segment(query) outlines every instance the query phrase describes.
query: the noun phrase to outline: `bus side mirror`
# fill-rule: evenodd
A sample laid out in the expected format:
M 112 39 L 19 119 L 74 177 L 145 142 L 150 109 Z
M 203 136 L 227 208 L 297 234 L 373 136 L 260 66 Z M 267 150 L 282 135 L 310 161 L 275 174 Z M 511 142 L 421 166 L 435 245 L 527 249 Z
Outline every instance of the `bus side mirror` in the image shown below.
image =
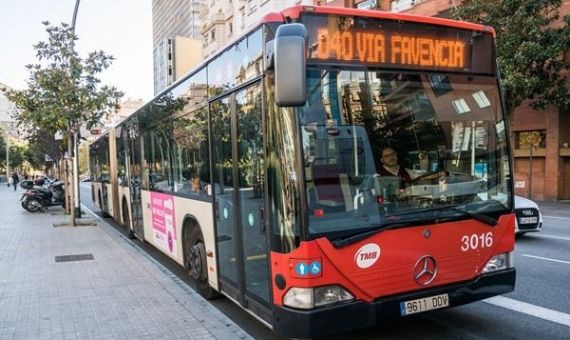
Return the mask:
M 304 25 L 296 23 L 291 24 L 285 24 L 278 27 L 274 41 L 274 59 L 275 81 L 275 101 L 277 105 L 281 107 L 294 106 L 301 106 L 305 104 L 306 100 L 306 51 L 307 31 Z

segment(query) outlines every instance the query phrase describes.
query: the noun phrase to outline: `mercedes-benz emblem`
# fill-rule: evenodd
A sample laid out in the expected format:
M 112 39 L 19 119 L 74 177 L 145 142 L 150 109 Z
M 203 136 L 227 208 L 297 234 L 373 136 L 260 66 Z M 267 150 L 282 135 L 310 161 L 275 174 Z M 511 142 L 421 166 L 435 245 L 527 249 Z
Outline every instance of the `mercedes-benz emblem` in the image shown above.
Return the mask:
M 415 265 L 413 273 L 414 280 L 420 285 L 425 286 L 431 283 L 435 278 L 437 274 L 437 263 L 434 257 L 427 255 L 425 255 L 418 260 Z

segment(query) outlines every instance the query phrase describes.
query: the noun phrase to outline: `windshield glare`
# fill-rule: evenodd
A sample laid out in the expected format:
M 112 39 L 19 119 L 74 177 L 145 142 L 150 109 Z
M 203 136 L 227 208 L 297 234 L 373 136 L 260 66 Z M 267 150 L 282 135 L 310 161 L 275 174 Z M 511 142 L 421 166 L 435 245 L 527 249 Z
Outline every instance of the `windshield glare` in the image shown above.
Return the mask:
M 310 234 L 319 234 L 368 228 L 389 222 L 451 216 L 458 212 L 453 210 L 427 209 L 461 204 L 463 209 L 484 213 L 498 213 L 510 210 L 509 159 L 504 125 L 496 79 L 490 76 L 452 75 L 425 73 L 384 73 L 346 70 L 310 69 L 307 74 L 308 102 L 299 112 L 301 129 Z

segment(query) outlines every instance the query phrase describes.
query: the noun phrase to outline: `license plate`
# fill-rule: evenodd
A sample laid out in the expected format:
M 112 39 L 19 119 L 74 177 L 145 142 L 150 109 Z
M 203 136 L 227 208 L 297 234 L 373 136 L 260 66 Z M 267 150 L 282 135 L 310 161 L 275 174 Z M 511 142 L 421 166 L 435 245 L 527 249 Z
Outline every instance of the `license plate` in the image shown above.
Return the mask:
M 538 222 L 537 217 L 521 217 L 519 220 L 519 224 L 534 224 Z
M 448 294 L 442 294 L 438 295 L 419 299 L 400 302 L 400 310 L 402 316 L 443 308 L 449 306 L 449 301 Z

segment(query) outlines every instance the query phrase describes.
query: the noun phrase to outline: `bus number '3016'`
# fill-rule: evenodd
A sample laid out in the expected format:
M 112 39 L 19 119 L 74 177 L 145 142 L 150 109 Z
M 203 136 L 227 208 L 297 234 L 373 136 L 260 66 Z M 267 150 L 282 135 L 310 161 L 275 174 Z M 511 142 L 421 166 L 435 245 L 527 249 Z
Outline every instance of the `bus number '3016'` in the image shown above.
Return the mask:
M 476 234 L 462 236 L 461 241 L 462 245 L 461 246 L 461 250 L 465 252 L 470 250 L 474 250 L 478 248 L 490 248 L 493 244 L 493 235 L 490 231 L 486 233 Z

